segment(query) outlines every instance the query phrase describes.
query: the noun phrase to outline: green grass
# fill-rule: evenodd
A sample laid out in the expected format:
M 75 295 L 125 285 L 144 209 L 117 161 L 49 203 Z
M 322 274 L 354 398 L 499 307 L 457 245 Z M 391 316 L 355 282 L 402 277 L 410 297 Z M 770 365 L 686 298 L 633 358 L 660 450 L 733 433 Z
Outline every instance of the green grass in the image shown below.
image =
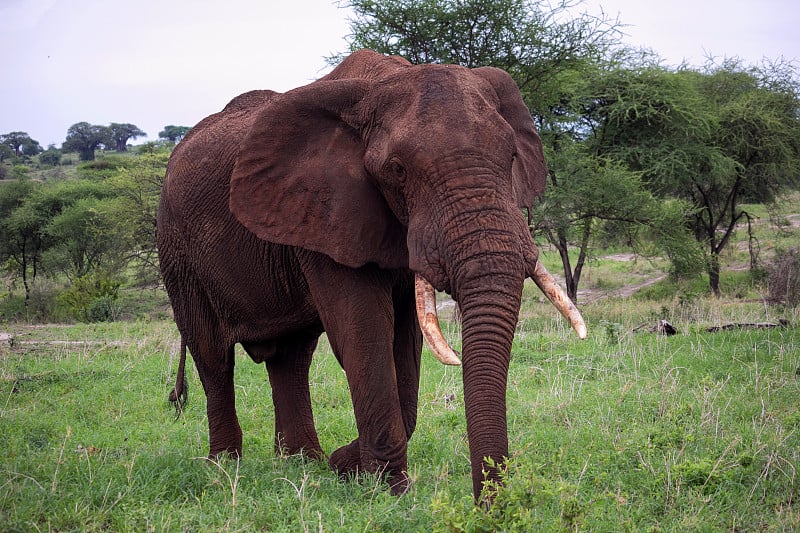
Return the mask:
M 161 292 L 126 290 L 119 301 L 124 316 L 140 320 L 114 323 L 32 326 L 0 323 L 0 330 L 16 333 L 14 346 L 0 345 L 0 531 L 652 531 L 800 531 L 797 469 L 800 464 L 800 359 L 799 310 L 765 304 L 763 281 L 740 268 L 749 263 L 745 228 L 740 228 L 722 258 L 721 299 L 709 298 L 707 278 L 679 282 L 664 278 L 627 298 L 605 297 L 623 287 L 658 277 L 667 267 L 656 260 L 619 261 L 612 249 L 587 263 L 581 286 L 594 294 L 580 305 L 591 331 L 588 340 L 580 342 L 532 284 L 526 285 L 509 376 L 508 417 L 511 455 L 505 484 L 489 512 L 473 507 L 460 370 L 439 365 L 424 351 L 418 427 L 409 447 L 410 493 L 395 499 L 374 476 L 342 483 L 322 464 L 273 453 L 273 413 L 266 371 L 238 350 L 236 372 L 237 407 L 244 434 L 244 459 L 213 464 L 203 459 L 207 452 L 206 398 L 190 364 L 190 404 L 178 420 L 166 399 L 176 372 L 178 337 Z M 345 377 L 323 339 L 311 369 L 311 387 L 320 442 L 328 453 L 357 436 Z M 760 217 L 755 225 L 765 265 L 776 249 L 796 245 L 798 228 L 772 226 L 764 208 L 747 206 Z M 734 322 L 774 321 L 789 319 L 788 328 L 707 333 L 706 327 Z M 670 320 L 680 334 L 664 338 L 645 331 L 660 319 Z M 459 327 L 447 318 L 443 324 L 447 338 L 459 348 Z M 541 255 L 551 272 L 560 273 L 559 257 L 552 252 Z M 785 213 L 797 213 L 797 196 Z
M 696 298 L 692 301 L 650 301 L 612 300 L 583 307 L 591 329 L 589 340 L 580 342 L 532 291 L 526 298 L 509 376 L 509 433 L 512 457 L 506 485 L 489 513 L 473 508 L 459 369 L 441 367 L 424 352 L 419 425 L 408 450 L 412 491 L 400 498 L 392 497 L 374 477 L 350 483 L 338 481 L 325 464 L 277 456 L 272 451 L 273 425 L 270 390 L 264 368 L 237 352 L 237 405 L 244 434 L 244 459 L 213 464 L 201 458 L 208 452 L 204 397 L 193 368 L 190 374 L 190 404 L 178 420 L 166 400 L 176 368 L 177 334 L 167 321 L 17 328 L 16 344 L 0 348 L 0 517 L 3 531 L 184 531 L 188 530 L 279 531 L 752 531 L 786 531 L 800 529 L 796 472 L 800 451 L 800 337 L 796 327 L 708 334 L 703 327 L 724 322 L 770 320 L 764 307 Z M 322 341 L 311 372 L 315 416 L 323 448 L 329 452 L 356 436 L 346 381 L 327 344 Z M 668 338 L 631 330 L 665 312 L 681 333 Z M 457 326 L 446 323 L 446 332 L 458 344 Z M 794 325 L 799 317 L 786 310 Z

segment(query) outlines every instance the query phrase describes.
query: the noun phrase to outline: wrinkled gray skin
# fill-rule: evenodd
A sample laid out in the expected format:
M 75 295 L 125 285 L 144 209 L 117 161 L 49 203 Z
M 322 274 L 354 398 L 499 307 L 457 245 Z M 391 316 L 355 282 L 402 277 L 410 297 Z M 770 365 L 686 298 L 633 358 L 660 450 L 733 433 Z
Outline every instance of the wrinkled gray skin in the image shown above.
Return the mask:
M 505 397 L 508 365 L 524 279 L 531 274 L 538 257 L 519 207 L 529 205 L 543 191 L 546 171 L 540 139 L 515 83 L 505 72 L 491 68 L 470 69 L 449 65 L 412 65 L 399 58 L 359 50 L 322 79 L 286 93 L 255 91 L 238 96 L 221 112 L 202 120 L 176 148 L 169 163 L 158 216 L 158 239 L 161 268 L 180 333 L 188 346 L 206 393 L 211 455 L 242 453 L 242 436 L 234 404 L 234 343 L 240 343 L 254 361 L 266 364 L 274 394 L 276 449 L 316 457 L 324 456 L 315 431 L 308 385 L 308 369 L 319 335 L 325 331 L 348 378 L 358 431 L 357 439 L 330 454 L 329 463 L 339 474 L 384 470 L 394 493 L 407 490 L 407 443 L 415 429 L 422 336 L 414 314 L 413 273 L 421 274 L 438 290 L 451 294 L 462 310 L 463 381 L 474 493 L 478 501 L 485 476 L 496 481 L 499 473 L 484 458 L 501 465 L 508 454 Z

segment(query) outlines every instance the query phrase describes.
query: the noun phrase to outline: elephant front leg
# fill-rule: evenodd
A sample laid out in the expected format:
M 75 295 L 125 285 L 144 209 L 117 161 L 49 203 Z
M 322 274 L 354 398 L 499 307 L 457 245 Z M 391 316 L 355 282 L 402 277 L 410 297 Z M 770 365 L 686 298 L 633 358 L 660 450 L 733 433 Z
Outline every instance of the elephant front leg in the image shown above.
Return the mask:
M 407 465 L 407 434 L 400 402 L 394 356 L 394 311 L 389 274 L 373 267 L 353 269 L 339 265 L 323 255 L 308 254 L 301 262 L 312 294 L 333 349 L 344 369 L 348 380 L 358 431 L 358 439 L 334 452 L 329 461 L 333 470 L 344 476 L 360 471 L 384 474 L 394 494 L 404 493 L 408 488 Z

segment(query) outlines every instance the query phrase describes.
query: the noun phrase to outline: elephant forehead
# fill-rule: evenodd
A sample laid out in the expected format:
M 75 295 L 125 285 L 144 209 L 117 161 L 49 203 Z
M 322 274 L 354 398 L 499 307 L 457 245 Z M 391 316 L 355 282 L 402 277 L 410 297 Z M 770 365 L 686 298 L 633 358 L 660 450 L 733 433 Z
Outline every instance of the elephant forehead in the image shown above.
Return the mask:
M 418 65 L 395 74 L 384 79 L 379 90 L 378 107 L 387 110 L 393 107 L 399 112 L 407 115 L 412 109 L 418 119 L 440 120 L 443 115 L 458 116 L 464 119 L 477 112 L 481 112 L 498 107 L 497 98 L 490 86 L 468 69 L 457 65 Z

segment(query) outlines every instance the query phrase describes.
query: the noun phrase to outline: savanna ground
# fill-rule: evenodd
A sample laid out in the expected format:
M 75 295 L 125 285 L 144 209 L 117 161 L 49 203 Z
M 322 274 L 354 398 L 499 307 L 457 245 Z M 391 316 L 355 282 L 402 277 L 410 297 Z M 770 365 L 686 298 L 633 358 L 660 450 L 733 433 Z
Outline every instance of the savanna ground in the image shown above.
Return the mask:
M 703 281 L 677 284 L 664 277 L 664 264 L 609 251 L 591 263 L 580 298 L 591 334 L 580 342 L 532 285 L 527 287 L 509 374 L 508 419 L 511 454 L 507 484 L 488 513 L 472 505 L 460 369 L 440 366 L 424 349 L 418 428 L 409 446 L 410 493 L 393 498 L 375 477 L 364 476 L 355 482 L 339 482 L 325 464 L 274 454 L 272 408 L 266 371 L 238 350 L 236 372 L 237 407 L 244 434 L 244 459 L 208 462 L 204 395 L 193 368 L 189 371 L 190 397 L 185 412 L 179 418 L 166 400 L 176 372 L 178 338 L 173 324 L 160 313 L 141 313 L 139 320 L 102 324 L 46 325 L 4 324 L 0 330 L 14 335 L 0 346 L 0 531 L 800 531 L 797 470 L 800 460 L 800 340 L 797 309 L 766 304 L 764 287 L 750 275 L 742 233 L 724 258 L 722 298 L 709 298 Z M 323 337 L 311 370 L 311 387 L 320 439 L 328 453 L 355 438 L 355 426 L 345 378 Z M 796 245 L 800 231 L 789 215 L 778 228 L 764 213 L 756 226 L 764 261 L 773 249 Z M 776 322 L 782 318 L 790 321 L 785 327 L 707 332 L 706 327 L 734 323 Z M 661 318 L 676 326 L 679 334 L 668 337 L 646 331 Z M 456 347 L 460 344 L 458 326 L 444 313 L 446 333 Z M 551 273 L 559 271 L 555 253 L 542 255 Z

